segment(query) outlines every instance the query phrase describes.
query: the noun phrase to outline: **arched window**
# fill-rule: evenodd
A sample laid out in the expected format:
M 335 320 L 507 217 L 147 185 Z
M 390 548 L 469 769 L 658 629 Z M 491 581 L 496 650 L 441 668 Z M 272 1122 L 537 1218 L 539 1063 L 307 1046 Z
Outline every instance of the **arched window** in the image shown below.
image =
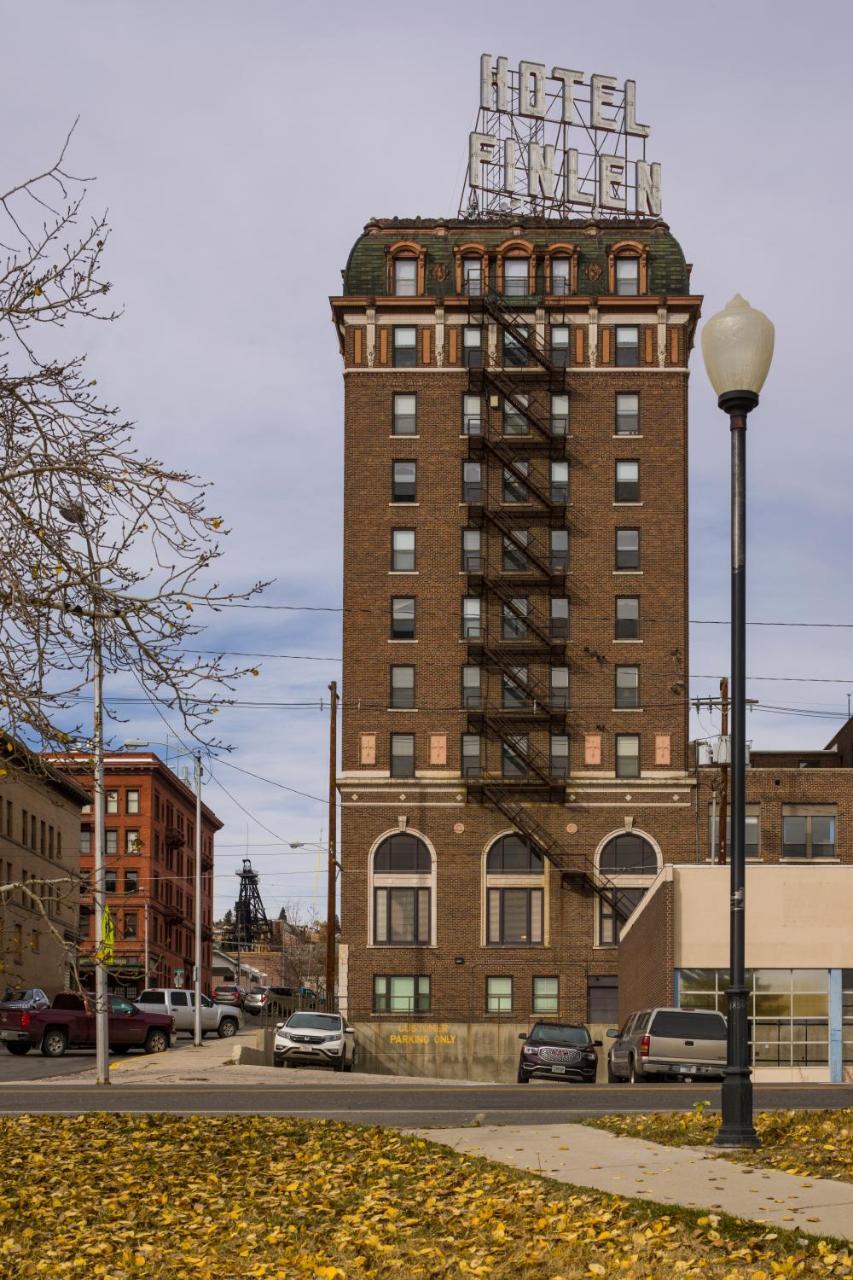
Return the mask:
M 608 265 L 609 287 L 611 293 L 622 296 L 632 296 L 646 294 L 648 290 L 648 246 L 638 242 L 625 241 L 611 246 L 608 251 Z
M 372 864 L 372 940 L 375 945 L 402 946 L 427 946 L 432 943 L 434 932 L 434 862 L 430 849 L 420 837 L 407 832 L 400 832 L 384 837 L 375 849 Z
M 488 945 L 523 946 L 543 945 L 544 939 L 544 857 L 536 847 L 519 834 L 512 833 L 501 837 L 491 846 L 486 857 L 486 941 Z
M 425 275 L 426 253 L 425 247 L 415 242 L 401 241 L 392 245 L 387 249 L 388 259 L 388 293 L 400 296 L 422 296 L 425 289 Z
M 597 860 L 603 891 L 600 895 L 597 925 L 597 944 L 601 946 L 618 946 L 622 929 L 645 895 L 660 866 L 660 858 L 654 845 L 642 835 L 634 832 L 623 832 L 609 838 L 600 849 Z

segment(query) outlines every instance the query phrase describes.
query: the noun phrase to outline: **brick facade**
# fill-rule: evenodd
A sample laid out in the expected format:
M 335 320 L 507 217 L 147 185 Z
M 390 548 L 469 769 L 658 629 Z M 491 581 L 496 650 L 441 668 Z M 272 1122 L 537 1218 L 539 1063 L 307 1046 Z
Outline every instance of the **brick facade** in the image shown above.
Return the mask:
M 619 1026 L 637 1009 L 659 1006 L 666 1007 L 674 1004 L 673 987 L 673 915 L 674 907 L 672 882 L 664 882 L 658 887 L 635 917 L 619 945 Z

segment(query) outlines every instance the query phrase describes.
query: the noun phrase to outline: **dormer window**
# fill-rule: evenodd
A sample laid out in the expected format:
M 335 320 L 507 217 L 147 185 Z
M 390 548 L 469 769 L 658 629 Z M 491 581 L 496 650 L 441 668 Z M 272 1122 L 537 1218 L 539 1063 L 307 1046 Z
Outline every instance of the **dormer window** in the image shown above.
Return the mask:
M 397 257 L 394 262 L 394 291 L 397 296 L 417 296 L 417 260 L 413 257 Z
M 504 265 L 504 294 L 511 297 L 526 296 L 529 292 L 529 260 L 525 257 L 512 257 L 506 259 Z
M 615 293 L 620 296 L 636 296 L 639 292 L 639 259 L 634 256 L 619 256 L 615 262 Z
M 571 258 L 564 256 L 551 258 L 551 295 L 556 296 L 566 296 L 570 294 L 571 284 Z
M 467 256 L 462 259 L 462 274 L 463 292 L 466 296 L 475 297 L 481 296 L 483 291 L 482 262 L 481 257 Z

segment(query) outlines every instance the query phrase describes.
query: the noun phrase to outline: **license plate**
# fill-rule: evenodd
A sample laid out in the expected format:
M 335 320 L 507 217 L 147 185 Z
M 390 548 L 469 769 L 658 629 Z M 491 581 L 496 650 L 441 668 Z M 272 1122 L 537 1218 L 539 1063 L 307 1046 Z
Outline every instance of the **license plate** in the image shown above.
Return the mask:
M 19 1032 L 11 1030 L 0 1030 L 0 1040 L 17 1040 L 22 1038 Z
M 564 1065 L 556 1065 L 552 1067 L 552 1072 L 557 1073 L 564 1074 L 567 1069 Z

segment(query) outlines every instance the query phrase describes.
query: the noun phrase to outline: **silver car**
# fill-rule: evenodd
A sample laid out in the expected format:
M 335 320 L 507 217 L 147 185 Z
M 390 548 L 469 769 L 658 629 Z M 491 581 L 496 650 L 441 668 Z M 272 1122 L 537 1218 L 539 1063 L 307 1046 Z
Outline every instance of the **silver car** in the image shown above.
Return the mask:
M 323 1066 L 331 1066 L 337 1071 L 351 1071 L 356 1061 L 356 1047 L 354 1031 L 346 1022 L 341 1014 L 307 1011 L 297 1011 L 276 1027 L 273 1055 L 274 1065 L 278 1067 L 294 1065 L 299 1062 Z
M 146 1012 L 171 1014 L 176 1032 L 194 1033 L 194 991 L 185 989 L 147 989 L 133 1003 Z M 242 1013 L 239 1007 L 216 1003 L 202 993 L 201 1022 L 202 1038 L 205 1034 L 216 1033 L 221 1039 L 235 1035 L 242 1024 Z
M 674 1008 L 656 1008 L 638 1011 L 630 1016 L 621 1030 L 609 1029 L 606 1035 L 614 1040 L 608 1055 L 608 1080 L 612 1082 L 627 1081 L 635 1084 L 646 1078 L 673 1077 L 686 1080 L 722 1076 L 726 1065 L 727 1025 L 722 1013 Z

